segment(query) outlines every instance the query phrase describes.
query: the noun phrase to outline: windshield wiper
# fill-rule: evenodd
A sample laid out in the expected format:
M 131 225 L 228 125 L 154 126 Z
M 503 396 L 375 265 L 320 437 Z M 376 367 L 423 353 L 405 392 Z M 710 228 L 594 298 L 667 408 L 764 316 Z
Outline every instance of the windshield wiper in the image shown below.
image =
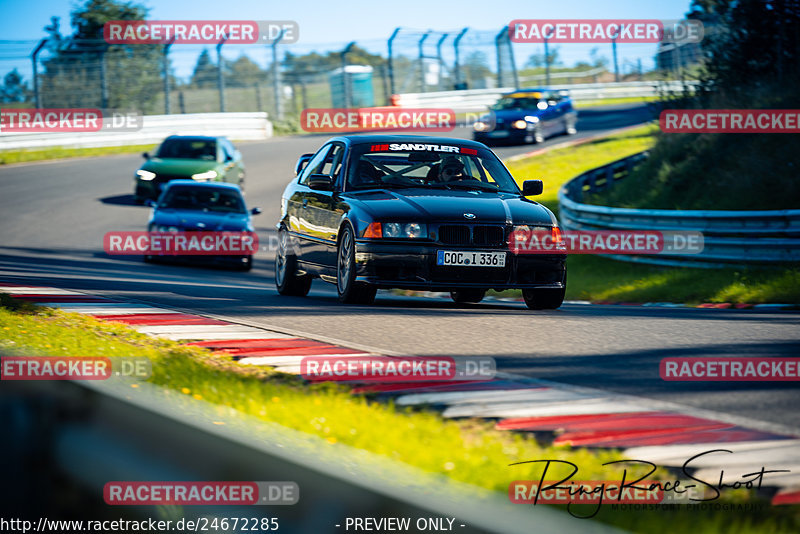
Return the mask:
M 499 186 L 495 184 L 486 183 L 477 181 L 478 182 L 466 181 L 462 182 L 457 181 L 453 182 L 448 182 L 447 185 L 453 188 L 464 189 L 469 190 L 478 189 L 484 191 L 491 192 L 495 192 L 499 190 Z

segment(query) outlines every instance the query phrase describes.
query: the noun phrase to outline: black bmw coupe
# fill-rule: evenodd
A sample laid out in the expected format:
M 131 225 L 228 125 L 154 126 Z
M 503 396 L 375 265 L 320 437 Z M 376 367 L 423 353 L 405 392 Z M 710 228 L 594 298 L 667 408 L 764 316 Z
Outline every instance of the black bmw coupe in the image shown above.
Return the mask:
M 450 292 L 456 303 L 478 303 L 488 290 L 521 289 L 529 309 L 557 309 L 563 302 L 566 285 L 566 252 L 530 254 L 518 251 L 511 243 L 519 231 L 545 231 L 560 236 L 556 218 L 545 206 L 527 198 L 542 193 L 541 180 L 524 180 L 522 190 L 498 157 L 482 143 L 459 139 L 416 136 L 370 135 L 336 137 L 327 141 L 315 154 L 305 154 L 298 159 L 295 176 L 282 193 L 275 281 L 280 295 L 306 295 L 314 277 L 337 285 L 340 301 L 347 303 L 372 303 L 378 288 L 396 288 Z

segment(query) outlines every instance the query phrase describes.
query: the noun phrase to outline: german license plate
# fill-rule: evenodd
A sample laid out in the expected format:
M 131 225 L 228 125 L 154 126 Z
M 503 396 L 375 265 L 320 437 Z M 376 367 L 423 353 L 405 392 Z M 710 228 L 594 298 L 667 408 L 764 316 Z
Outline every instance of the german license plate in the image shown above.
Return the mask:
M 461 251 L 453 251 L 437 250 L 437 265 L 446 266 L 494 267 L 504 267 L 506 260 L 506 252 L 483 252 Z
M 507 137 L 509 136 L 509 132 L 504 130 L 497 130 L 499 131 L 494 131 L 487 133 L 488 137 L 495 138 L 500 138 Z

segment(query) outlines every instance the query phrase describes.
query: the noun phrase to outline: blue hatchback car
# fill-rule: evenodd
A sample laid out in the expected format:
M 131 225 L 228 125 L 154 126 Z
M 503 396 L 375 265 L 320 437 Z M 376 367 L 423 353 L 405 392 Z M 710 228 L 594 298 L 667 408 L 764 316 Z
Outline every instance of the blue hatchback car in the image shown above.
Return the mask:
M 558 91 L 546 89 L 524 89 L 505 94 L 491 107 L 489 112 L 473 124 L 473 139 L 486 144 L 497 143 L 539 143 L 552 136 L 562 134 L 572 135 L 576 133 L 577 114 L 566 91 Z
M 254 232 L 251 216 L 261 213 L 261 209 L 256 207 L 248 211 L 240 188 L 234 184 L 214 182 L 199 182 L 192 180 L 173 180 L 166 184 L 162 193 L 157 201 L 146 201 L 153 209 L 148 225 L 148 232 L 184 232 L 188 231 L 239 232 Z M 225 255 L 215 256 L 200 255 L 184 257 L 197 261 L 209 261 L 225 264 L 243 270 L 250 270 L 252 266 L 252 255 Z M 173 258 L 173 256 L 162 256 L 146 255 L 143 260 L 150 262 L 159 259 Z

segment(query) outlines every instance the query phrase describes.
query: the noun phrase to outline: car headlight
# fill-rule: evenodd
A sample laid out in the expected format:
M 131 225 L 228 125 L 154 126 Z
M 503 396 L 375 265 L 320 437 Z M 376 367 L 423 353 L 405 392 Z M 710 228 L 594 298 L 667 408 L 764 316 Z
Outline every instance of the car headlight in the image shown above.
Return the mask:
M 427 237 L 427 228 L 425 224 L 417 223 L 384 223 L 382 226 L 383 229 L 382 236 L 386 238 L 422 238 Z
M 156 176 L 156 174 L 146 170 L 140 169 L 136 171 L 136 175 L 140 178 L 145 181 L 149 181 L 153 180 Z
M 539 118 L 536 116 L 525 116 L 524 119 L 529 122 L 532 123 L 537 123 L 539 122 Z
M 174 226 L 156 225 L 154 227 L 154 231 L 161 232 L 177 232 L 179 231 L 178 227 Z
M 192 175 L 191 179 L 198 181 L 206 181 L 211 180 L 217 177 L 218 173 L 214 170 L 210 170 L 205 172 Z
M 473 129 L 476 131 L 480 132 L 484 131 L 488 129 L 488 124 L 482 121 L 478 121 L 473 124 Z
M 371 238 L 407 238 L 412 239 L 425 238 L 428 236 L 426 224 L 413 222 L 411 223 L 402 223 L 392 222 L 386 223 L 374 222 L 369 224 L 362 237 Z
M 515 121 L 511 123 L 511 127 L 517 129 L 526 129 L 528 126 L 528 122 L 525 120 L 520 119 Z

